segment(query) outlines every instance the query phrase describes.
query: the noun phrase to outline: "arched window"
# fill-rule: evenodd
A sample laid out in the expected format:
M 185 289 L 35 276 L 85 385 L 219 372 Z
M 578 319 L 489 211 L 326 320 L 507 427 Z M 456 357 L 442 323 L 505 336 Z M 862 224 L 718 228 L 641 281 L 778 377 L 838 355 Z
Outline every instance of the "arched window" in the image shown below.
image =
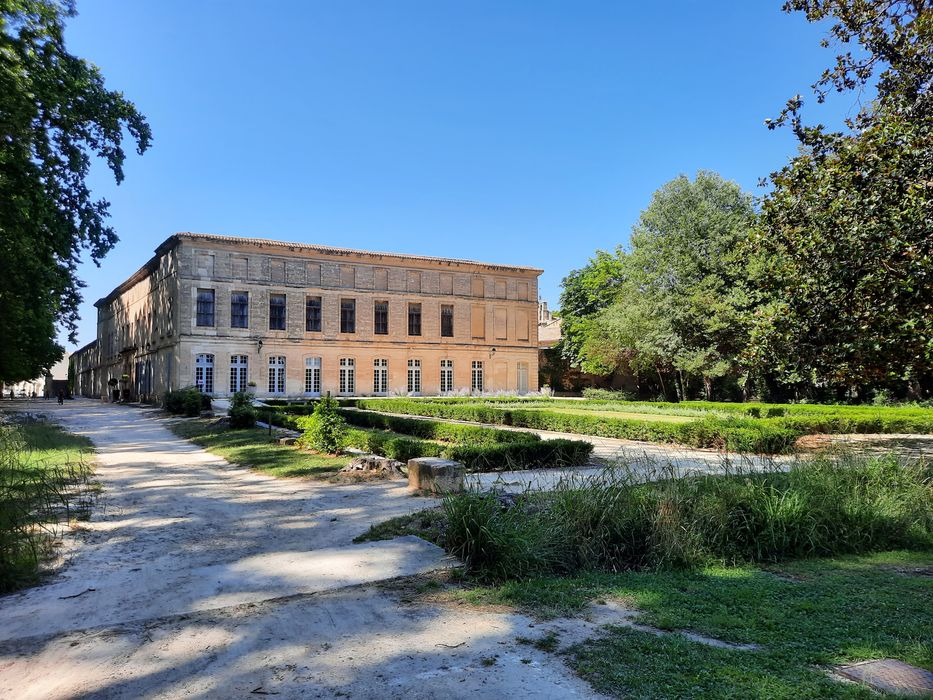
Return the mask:
M 305 358 L 305 394 L 320 395 L 321 391 L 321 380 L 322 358 L 318 357 Z
M 232 355 L 230 363 L 230 391 L 234 393 L 247 390 L 248 376 L 248 355 Z
M 285 380 L 286 360 L 285 356 L 270 356 L 268 370 L 268 392 L 281 394 L 285 393 Z
M 440 361 L 440 391 L 444 393 L 453 391 L 453 361 L 449 359 L 444 359 Z
M 387 359 L 381 358 L 374 359 L 373 392 L 379 394 L 388 392 L 388 363 Z
M 408 384 L 407 389 L 409 393 L 420 393 L 422 384 L 421 379 L 421 359 L 410 359 L 408 362 Z
M 471 390 L 476 393 L 482 393 L 484 389 L 484 380 L 483 361 L 473 361 L 471 368 Z
M 355 360 L 352 358 L 341 358 L 339 361 L 339 393 L 344 394 L 351 394 L 355 393 Z
M 208 394 L 212 394 L 214 390 L 214 358 L 213 354 L 196 354 L 195 371 L 195 384 L 200 391 Z

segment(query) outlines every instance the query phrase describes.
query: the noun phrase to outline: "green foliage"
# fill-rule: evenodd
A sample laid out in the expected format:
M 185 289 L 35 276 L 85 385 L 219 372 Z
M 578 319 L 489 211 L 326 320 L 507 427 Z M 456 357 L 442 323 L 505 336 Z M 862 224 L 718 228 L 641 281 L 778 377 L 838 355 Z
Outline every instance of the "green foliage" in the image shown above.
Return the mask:
M 764 202 L 762 220 L 754 251 L 760 264 L 756 278 L 764 300 L 754 328 L 754 361 L 771 366 L 786 383 L 895 388 L 901 395 L 926 396 L 933 390 L 933 281 L 928 274 L 933 260 L 933 118 L 933 95 L 929 81 L 933 71 L 933 28 L 927 3 L 891 2 L 884 0 L 791 0 L 784 10 L 805 12 L 809 20 L 830 22 L 830 35 L 841 42 L 858 44 L 858 50 L 838 55 L 836 64 L 812 86 L 820 102 L 829 91 L 861 90 L 877 77 L 877 97 L 846 123 L 847 131 L 829 133 L 821 126 L 805 126 L 801 117 L 803 98 L 795 96 L 772 126 L 790 124 L 801 145 L 801 153 L 772 175 L 773 191 Z
M 407 418 L 369 411 L 342 410 L 342 414 L 351 424 L 403 433 L 428 440 L 479 445 L 484 445 L 514 442 L 540 441 L 539 435 L 515 431 L 493 429 L 485 427 L 441 422 L 414 418 Z
M 339 413 L 337 401 L 328 395 L 319 400 L 315 405 L 311 415 L 298 418 L 295 422 L 299 428 L 304 431 L 299 444 L 327 454 L 336 454 L 344 447 L 347 434 L 347 426 L 345 421 Z
M 91 480 L 92 470 L 86 458 L 90 448 L 88 439 L 66 433 L 56 426 L 44 423 L 27 423 L 19 425 L 0 424 L 0 594 L 37 583 L 42 563 L 53 554 L 58 527 L 75 518 L 86 518 L 95 499 L 96 489 Z
M 163 397 L 163 408 L 173 414 L 191 417 L 199 416 L 202 411 L 211 409 L 211 400 L 209 396 L 201 393 L 196 387 L 183 388 L 185 389 L 167 391 Z
M 278 444 L 276 436 L 270 436 L 266 430 L 257 428 L 251 429 L 235 430 L 218 425 L 217 421 L 194 420 L 177 422 L 170 427 L 179 436 L 188 439 L 232 463 L 279 477 L 296 477 L 329 478 L 341 470 L 350 460 L 346 457 L 314 454 L 285 445 Z
M 689 382 L 699 380 L 708 399 L 712 394 L 714 381 L 730 375 L 736 380 L 742 372 L 738 358 L 746 345 L 751 298 L 747 290 L 748 268 L 741 249 L 755 219 L 752 199 L 737 186 L 712 172 L 699 172 L 693 181 L 682 175 L 659 189 L 633 229 L 629 254 L 618 249 L 614 257 L 602 252 L 586 267 L 565 278 L 562 305 L 565 354 L 584 370 L 596 374 L 609 374 L 619 370 L 658 380 L 660 391 L 683 398 L 694 392 Z
M 787 473 L 676 477 L 659 471 L 656 480 L 645 484 L 625 470 L 607 471 L 603 477 L 583 484 L 562 485 L 554 493 L 529 495 L 506 507 L 492 494 L 449 495 L 443 504 L 448 518 L 447 547 L 478 575 L 491 581 L 584 570 L 616 571 L 632 568 L 694 567 L 713 561 L 736 563 L 863 552 L 896 547 L 924 549 L 933 546 L 933 476 L 926 465 L 900 462 L 892 457 L 872 459 L 846 457 L 798 463 Z
M 107 89 L 99 69 L 66 51 L 63 22 L 75 12 L 70 3 L 47 0 L 19 0 L 0 4 L 0 109 L 3 137 L 0 141 L 0 290 L 0 336 L 5 339 L 0 348 L 0 377 L 7 381 L 32 379 L 61 359 L 63 349 L 55 342 L 56 326 L 62 323 L 74 343 L 82 283 L 77 276 L 77 267 L 85 250 L 96 264 L 118 240 L 115 231 L 105 224 L 109 203 L 93 199 L 86 182 L 94 155 L 104 160 L 118 183 L 123 180 L 124 134 L 128 131 L 140 154 L 150 146 L 151 134 L 145 119 L 121 93 Z
M 740 451 L 772 454 L 787 451 L 800 434 L 789 427 L 776 422 L 757 421 L 736 416 L 709 416 L 697 421 L 681 422 L 650 421 L 606 416 L 597 411 L 578 414 L 536 409 L 505 408 L 480 402 L 456 403 L 437 400 L 426 401 L 399 399 L 381 399 L 377 401 L 357 400 L 358 407 L 392 412 L 480 422 L 562 432 L 663 443 L 677 443 L 697 447 L 725 448 Z
M 228 417 L 232 428 L 239 429 L 254 428 L 257 418 L 257 412 L 252 403 L 252 396 L 247 392 L 235 392 L 232 398 L 230 408 L 228 412 Z
M 353 430 L 348 431 L 347 444 L 372 453 L 405 462 L 416 457 L 441 457 L 461 462 L 469 472 L 484 472 L 520 469 L 532 467 L 545 468 L 582 465 L 587 463 L 593 448 L 589 442 L 568 440 L 542 440 L 537 436 L 519 432 L 489 430 L 490 433 L 507 436 L 506 440 L 497 442 L 487 435 L 483 440 L 475 442 L 469 440 L 444 442 L 405 436 L 388 430 Z M 445 433 L 444 427 L 454 428 L 450 434 L 469 435 L 469 431 L 455 430 L 464 426 L 426 421 L 409 421 L 413 423 L 435 423 L 437 433 Z M 527 439 L 515 439 L 524 435 Z

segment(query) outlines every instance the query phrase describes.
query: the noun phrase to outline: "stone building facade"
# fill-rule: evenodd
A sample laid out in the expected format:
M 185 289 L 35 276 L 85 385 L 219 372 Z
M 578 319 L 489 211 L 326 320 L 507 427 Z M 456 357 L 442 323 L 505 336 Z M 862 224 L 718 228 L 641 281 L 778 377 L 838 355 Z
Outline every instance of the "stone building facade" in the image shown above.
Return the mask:
M 117 388 L 133 399 L 155 401 L 167 390 L 195 386 L 218 397 L 249 388 L 260 397 L 306 398 L 328 392 L 337 395 L 427 395 L 474 392 L 526 392 L 538 389 L 537 279 L 542 270 L 458 260 L 349 250 L 294 243 L 179 232 L 161 244 L 146 265 L 98 302 L 98 341 L 76 352 L 80 394 L 106 397 Z

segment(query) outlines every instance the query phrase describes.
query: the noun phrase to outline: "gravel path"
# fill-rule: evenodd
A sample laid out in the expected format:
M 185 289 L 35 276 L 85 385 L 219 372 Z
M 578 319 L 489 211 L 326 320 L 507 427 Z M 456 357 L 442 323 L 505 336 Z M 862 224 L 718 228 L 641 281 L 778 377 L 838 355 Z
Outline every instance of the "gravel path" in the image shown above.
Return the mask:
M 339 485 L 295 479 L 278 479 L 238 468 L 171 434 L 156 411 L 76 400 L 63 407 L 42 402 L 11 407 L 45 412 L 74 432 L 91 437 L 98 450 L 98 477 L 104 487 L 102 502 L 89 523 L 66 546 L 70 561 L 45 585 L 0 598 L 0 697 L 32 698 L 251 697 L 271 692 L 283 697 L 427 698 L 442 695 L 450 697 L 592 697 L 590 690 L 554 658 L 516 646 L 515 639 L 532 622 L 518 615 L 412 602 L 410 593 L 378 583 L 386 579 L 439 569 L 452 564 L 440 549 L 415 537 L 355 546 L 350 540 L 374 522 L 428 506 L 432 501 L 411 497 L 399 482 Z

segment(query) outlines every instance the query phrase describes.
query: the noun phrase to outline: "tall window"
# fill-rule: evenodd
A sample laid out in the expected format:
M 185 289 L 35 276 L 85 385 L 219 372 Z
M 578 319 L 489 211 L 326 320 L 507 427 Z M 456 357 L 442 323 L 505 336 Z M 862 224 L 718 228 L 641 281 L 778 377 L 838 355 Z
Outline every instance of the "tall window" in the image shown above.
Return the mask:
M 388 317 L 388 301 L 376 301 L 374 305 L 374 334 L 384 335 L 388 334 L 388 326 L 389 322 Z
M 339 361 L 339 392 L 343 394 L 351 394 L 355 392 L 355 360 L 352 358 L 341 358 Z
M 388 363 L 387 359 L 380 359 L 374 359 L 374 370 L 373 389 L 374 393 L 388 393 L 388 372 L 387 367 Z
M 313 332 L 320 332 L 322 329 L 322 301 L 321 297 L 308 297 L 306 300 L 306 331 Z
M 441 305 L 441 337 L 453 337 L 454 331 L 453 319 L 454 309 L 453 305 Z
M 340 304 L 340 333 L 355 333 L 355 299 L 341 299 Z
M 283 294 L 271 294 L 269 305 L 269 330 L 286 330 L 286 296 Z
M 408 362 L 408 386 L 407 388 L 409 393 L 421 393 L 421 360 L 417 359 L 410 359 Z
M 517 365 L 517 389 L 520 395 L 528 392 L 529 365 L 525 362 L 519 362 Z
M 214 356 L 211 354 L 197 354 L 195 360 L 195 383 L 197 387 L 201 392 L 209 394 L 213 393 L 214 389 Z
M 484 390 L 484 382 L 483 361 L 473 361 L 471 369 L 471 389 L 473 392 L 482 393 Z
M 197 296 L 196 321 L 197 326 L 214 326 L 214 290 L 210 289 L 198 289 Z
M 321 393 L 321 369 L 322 359 L 319 357 L 305 358 L 305 393 L 309 394 L 318 395 Z
M 408 334 L 411 336 L 421 336 L 421 303 L 409 303 L 408 308 Z
M 285 393 L 285 382 L 286 360 L 285 356 L 270 356 L 268 367 L 268 393 L 279 394 Z
M 248 292 L 233 292 L 231 295 L 231 328 L 248 328 Z
M 444 393 L 453 391 L 453 362 L 449 359 L 440 360 L 441 371 L 440 369 L 440 391 Z
M 230 392 L 237 392 L 245 391 L 247 389 L 248 375 L 248 356 L 244 355 L 232 355 L 230 362 Z

